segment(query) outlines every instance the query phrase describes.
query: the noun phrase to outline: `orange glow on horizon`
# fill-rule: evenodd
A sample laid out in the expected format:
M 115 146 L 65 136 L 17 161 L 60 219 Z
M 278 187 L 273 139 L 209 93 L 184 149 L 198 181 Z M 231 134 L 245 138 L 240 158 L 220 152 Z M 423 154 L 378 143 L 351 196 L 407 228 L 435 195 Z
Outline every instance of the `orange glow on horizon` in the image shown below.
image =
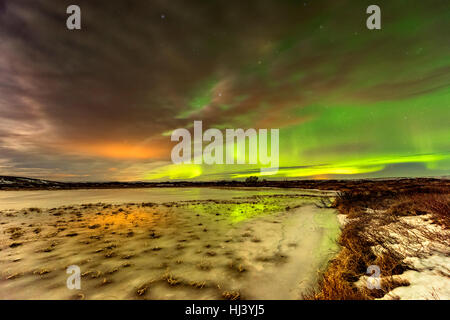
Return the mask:
M 75 151 L 79 153 L 103 157 L 117 159 L 146 159 L 159 158 L 165 154 L 165 152 L 162 148 L 139 145 L 135 145 L 124 143 L 107 143 L 103 144 L 101 143 L 99 144 L 79 145 L 74 147 L 70 147 L 71 151 Z
M 316 175 L 311 178 L 314 180 L 325 180 L 333 178 L 329 175 L 325 174 L 320 174 L 322 175 Z

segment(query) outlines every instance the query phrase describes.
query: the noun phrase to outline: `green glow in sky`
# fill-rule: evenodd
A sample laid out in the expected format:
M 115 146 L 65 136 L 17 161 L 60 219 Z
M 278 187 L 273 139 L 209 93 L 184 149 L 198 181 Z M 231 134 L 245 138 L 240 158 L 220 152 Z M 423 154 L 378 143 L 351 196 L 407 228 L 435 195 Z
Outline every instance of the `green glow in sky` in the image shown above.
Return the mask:
M 304 1 L 282 0 L 235 1 L 171 1 L 170 6 L 157 1 L 135 1 L 132 6 L 126 0 L 86 2 L 82 4 L 84 27 L 80 33 L 64 30 L 65 3 L 55 0 L 34 0 L 33 5 L 8 0 L 0 9 L 0 71 L 5 84 L 0 86 L 0 175 L 28 176 L 56 180 L 207 180 L 240 179 L 260 174 L 261 165 L 172 165 L 171 151 L 177 142 L 170 141 L 171 131 L 183 127 L 192 132 L 194 120 L 202 120 L 204 129 L 279 129 L 279 172 L 265 179 L 326 178 L 355 178 L 449 176 L 450 169 L 450 2 L 445 0 L 378 0 L 381 11 L 381 30 L 368 30 L 366 26 L 366 8 L 373 2 L 362 0 L 326 0 Z M 237 153 L 236 159 L 249 156 Z

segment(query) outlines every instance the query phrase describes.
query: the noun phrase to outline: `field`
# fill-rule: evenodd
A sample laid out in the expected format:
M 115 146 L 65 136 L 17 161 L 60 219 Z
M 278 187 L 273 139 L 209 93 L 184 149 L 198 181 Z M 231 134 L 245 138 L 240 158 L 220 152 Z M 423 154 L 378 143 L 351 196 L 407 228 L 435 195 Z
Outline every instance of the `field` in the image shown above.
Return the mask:
M 112 203 L 108 202 L 70 204 L 54 207 L 19 207 L 22 194 L 24 203 L 47 203 L 26 198 L 34 191 L 14 191 L 17 208 L 1 209 L 0 214 L 0 299 L 311 299 L 315 300 L 370 299 L 450 299 L 450 275 L 449 225 L 450 189 L 448 180 L 428 179 L 395 180 L 255 182 L 238 186 L 228 185 L 173 186 L 166 188 L 131 189 L 118 198 L 117 194 L 121 189 L 91 189 L 90 199 L 136 199 L 146 197 L 161 201 Z M 55 203 L 58 193 L 67 202 L 73 192 L 73 201 L 83 202 L 83 192 L 64 186 L 65 191 L 36 191 L 42 197 Z M 71 290 L 66 286 L 67 268 L 73 264 L 81 269 L 81 290 Z M 5 203 L 15 204 L 7 201 L 12 191 L 1 191 Z

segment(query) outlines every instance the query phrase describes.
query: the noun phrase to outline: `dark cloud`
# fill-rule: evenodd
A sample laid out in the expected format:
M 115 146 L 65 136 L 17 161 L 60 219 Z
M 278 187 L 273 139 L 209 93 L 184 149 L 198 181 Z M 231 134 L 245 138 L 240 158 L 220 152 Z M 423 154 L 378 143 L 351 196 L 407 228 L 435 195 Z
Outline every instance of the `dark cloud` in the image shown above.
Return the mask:
M 304 117 L 296 115 L 296 110 L 320 101 L 327 103 L 400 99 L 432 92 L 448 85 L 448 66 L 442 65 L 421 67 L 410 77 L 395 77 L 391 80 L 362 84 L 362 80 L 381 69 L 384 74 L 397 65 L 396 72 L 410 69 L 423 59 L 407 57 L 376 65 L 390 54 L 401 55 L 415 44 L 412 36 L 399 37 L 388 26 L 385 33 L 371 34 L 364 28 L 365 8 L 369 2 L 333 1 L 176 1 L 172 0 L 134 1 L 0 0 L 0 126 L 1 158 L 18 169 L 40 168 L 46 176 L 51 171 L 103 178 L 111 174 L 109 170 L 127 172 L 128 167 L 140 172 L 160 161 L 168 160 L 171 144 L 163 133 L 176 128 L 189 126 L 193 119 L 203 119 L 205 125 L 272 127 L 296 126 L 321 115 L 315 114 Z M 75 3 L 82 8 L 82 31 L 68 31 L 65 26 L 67 6 Z M 394 18 L 408 17 L 408 10 L 386 1 L 387 15 L 387 26 L 395 24 Z M 419 35 L 431 34 L 443 25 L 439 18 L 434 25 L 426 25 Z M 424 10 L 425 17 L 446 8 L 444 2 L 434 0 L 433 10 Z M 129 153 L 130 158 L 139 152 L 144 154 L 131 162 L 119 159 L 118 153 Z M 346 151 L 360 150 L 359 146 L 344 144 Z M 435 32 L 436 41 L 445 39 L 445 33 Z M 440 57 L 438 53 L 429 54 L 431 59 Z M 205 105 L 197 106 L 196 101 L 205 101 Z

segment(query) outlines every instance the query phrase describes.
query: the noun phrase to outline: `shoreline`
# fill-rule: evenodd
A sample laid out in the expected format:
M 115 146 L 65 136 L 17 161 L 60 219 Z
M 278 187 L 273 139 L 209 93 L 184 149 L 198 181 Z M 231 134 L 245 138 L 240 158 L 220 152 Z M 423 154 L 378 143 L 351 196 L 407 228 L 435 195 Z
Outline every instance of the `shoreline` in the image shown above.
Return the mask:
M 161 188 L 190 188 L 194 187 L 203 188 L 276 188 L 283 188 L 288 189 L 292 188 L 342 191 L 342 192 L 363 187 L 369 188 L 375 188 L 383 186 L 402 188 L 417 188 L 421 186 L 434 187 L 439 187 L 444 186 L 450 189 L 450 179 L 446 177 L 437 178 L 433 177 L 413 178 L 364 179 L 344 179 L 340 180 L 336 179 L 326 180 L 264 180 L 253 182 L 232 180 L 228 181 L 186 181 L 164 182 L 61 182 L 15 177 L 0 176 L 0 191 L 22 191 L 45 190 L 68 190 L 91 189 L 123 189 L 138 188 L 142 189 Z
M 326 269 L 321 275 L 318 289 L 311 291 L 303 297 L 309 300 L 360 300 L 385 299 L 389 300 L 404 299 L 450 299 L 450 232 L 449 228 L 450 196 L 448 190 L 443 189 L 438 193 L 405 193 L 399 192 L 394 196 L 379 190 L 371 194 L 367 192 L 360 193 L 356 191 L 340 194 L 330 206 L 337 209 L 337 216 L 342 229 L 338 241 L 340 248 L 338 254 L 330 261 Z M 374 271 L 375 267 L 380 271 L 379 277 Z

